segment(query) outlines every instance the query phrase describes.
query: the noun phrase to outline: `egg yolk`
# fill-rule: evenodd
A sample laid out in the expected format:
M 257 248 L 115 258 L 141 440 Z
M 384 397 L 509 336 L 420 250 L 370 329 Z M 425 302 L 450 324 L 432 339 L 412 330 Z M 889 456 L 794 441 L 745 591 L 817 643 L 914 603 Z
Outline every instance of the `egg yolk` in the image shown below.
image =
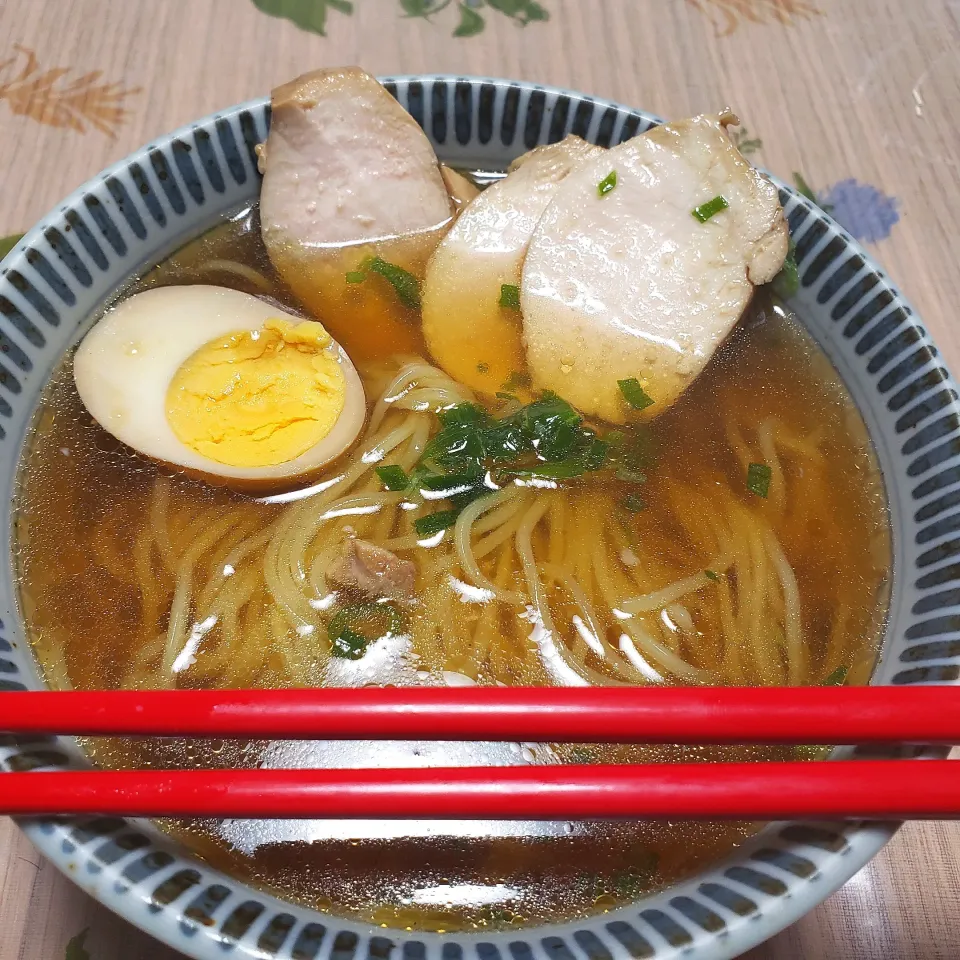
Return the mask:
M 166 393 L 166 417 L 177 438 L 192 450 L 214 461 L 236 467 L 264 467 L 285 463 L 300 456 L 330 433 L 345 405 L 346 382 L 329 334 L 319 322 L 305 321 L 297 324 L 280 318 L 268 319 L 260 330 L 236 332 L 203 345 L 178 368 Z

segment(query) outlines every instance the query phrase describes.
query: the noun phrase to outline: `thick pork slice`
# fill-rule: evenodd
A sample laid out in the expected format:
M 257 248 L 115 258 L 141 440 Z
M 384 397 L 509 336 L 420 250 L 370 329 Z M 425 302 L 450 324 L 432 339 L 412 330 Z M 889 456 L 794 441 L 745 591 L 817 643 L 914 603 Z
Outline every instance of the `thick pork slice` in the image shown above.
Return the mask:
M 641 414 L 652 417 L 670 406 L 701 371 L 741 317 L 755 286 L 773 279 L 787 254 L 788 233 L 775 186 L 744 159 L 727 137 L 725 127 L 737 119 L 725 114 L 699 117 L 659 126 L 580 165 L 559 185 L 532 238 L 523 269 L 520 297 L 528 365 L 536 388 L 551 389 L 586 414 L 620 424 L 632 414 L 617 381 L 636 377 L 653 403 Z
M 572 135 L 559 143 L 538 147 L 516 160 L 508 176 L 488 187 L 466 206 L 435 252 L 427 268 L 423 292 L 423 331 L 431 356 L 450 376 L 490 396 L 503 388 L 514 374 L 526 372 L 519 310 L 501 303 L 503 286 L 518 287 L 523 260 L 534 229 L 560 183 L 580 162 L 604 151 Z
M 417 349 L 416 284 L 404 284 L 402 270 L 422 280 L 425 264 L 452 220 L 452 204 L 431 144 L 416 122 L 375 79 L 356 67 L 313 71 L 273 91 L 271 130 L 259 160 L 264 173 L 261 200 L 262 235 L 270 258 L 293 291 L 350 353 L 372 356 Z

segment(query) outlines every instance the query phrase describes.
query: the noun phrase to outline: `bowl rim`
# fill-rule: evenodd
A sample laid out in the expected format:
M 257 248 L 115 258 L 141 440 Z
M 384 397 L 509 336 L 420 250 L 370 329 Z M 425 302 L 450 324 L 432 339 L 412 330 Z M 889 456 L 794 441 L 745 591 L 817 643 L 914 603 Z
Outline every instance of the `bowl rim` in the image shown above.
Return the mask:
M 607 914 L 558 924 L 545 924 L 498 932 L 476 932 L 449 934 L 406 933 L 333 917 L 287 903 L 204 866 L 200 867 L 209 890 L 218 878 L 252 900 L 267 905 L 264 914 L 295 917 L 298 927 L 311 921 L 331 928 L 320 952 L 339 953 L 336 943 L 342 933 L 364 939 L 371 955 L 378 940 L 402 946 L 405 957 L 415 960 L 420 954 L 410 946 L 418 943 L 428 955 L 454 959 L 444 948 L 453 943 L 477 952 L 481 960 L 497 960 L 502 949 L 517 957 L 517 943 L 538 954 L 564 952 L 594 960 L 605 955 L 594 947 L 597 942 L 607 955 L 627 957 L 631 952 L 629 930 L 654 946 L 655 957 L 689 956 L 720 958 L 733 957 L 793 922 L 848 880 L 882 847 L 899 826 L 894 823 L 861 823 L 832 828 L 820 825 L 823 835 L 807 834 L 805 839 L 784 840 L 785 833 L 803 825 L 773 824 L 759 835 L 762 845 L 750 840 L 731 855 L 689 880 Z M 856 306 L 875 289 L 890 296 L 885 305 L 844 338 L 858 340 L 849 352 L 870 360 L 907 330 L 917 334 L 910 345 L 927 351 L 926 361 L 941 368 L 944 376 L 936 383 L 952 397 L 914 427 L 946 411 L 956 418 L 960 413 L 957 388 L 937 359 L 937 350 L 913 317 L 913 310 L 867 253 L 839 225 L 788 185 L 774 179 L 781 191 L 792 232 L 808 242 L 798 254 L 803 285 L 798 296 L 801 315 L 809 329 L 809 310 L 822 313 L 829 303 L 835 309 L 864 276 L 873 278 L 873 285 L 852 306 Z M 13 286 L 12 276 L 41 276 L 33 284 L 53 303 L 56 284 L 45 283 L 36 256 L 38 252 L 66 276 L 69 272 L 60 240 L 72 224 L 78 238 L 81 233 L 69 216 L 78 214 L 82 223 L 99 226 L 104 238 L 96 237 L 105 250 L 110 239 L 87 200 L 93 195 L 101 204 L 110 202 L 110 182 L 127 178 L 134 164 L 157 173 L 156 156 L 160 154 L 189 205 L 190 179 L 177 164 L 176 143 L 197 143 L 198 130 L 212 135 L 229 128 L 235 141 L 248 138 L 251 122 L 258 135 L 266 133 L 268 98 L 259 98 L 220 111 L 151 141 L 144 147 L 106 169 L 59 204 L 22 238 L 0 265 L 0 295 L 10 295 L 18 317 L 30 320 L 43 308 L 33 308 Z M 69 826 L 48 821 L 19 821 L 30 838 L 55 865 L 104 904 L 159 939 L 195 957 L 212 957 L 225 940 L 212 928 L 208 929 L 188 912 L 190 896 L 177 896 L 161 909 L 151 911 L 144 881 L 126 884 L 121 870 L 136 860 L 130 851 L 107 866 L 92 855 L 90 846 L 77 843 L 75 824 Z M 636 128 L 658 122 L 656 117 L 609 100 L 591 97 L 561 88 L 504 79 L 435 74 L 389 76 L 382 79 L 407 109 L 417 100 L 422 114 L 435 122 L 428 134 L 434 138 L 441 113 L 445 129 L 458 119 L 456 98 L 464 87 L 469 88 L 471 112 L 486 89 L 492 89 L 497 108 L 502 109 L 507 98 L 515 96 L 515 112 L 527 118 L 539 110 L 538 137 L 563 113 L 565 127 L 575 126 L 578 109 L 570 120 L 571 109 L 588 105 L 590 130 L 599 130 L 606 116 L 616 115 L 610 137 L 634 124 Z M 916 595 L 918 587 L 905 582 L 905 571 L 915 565 L 917 552 L 908 534 L 928 545 L 946 535 L 930 528 L 938 525 L 948 527 L 954 513 L 932 515 L 936 523 L 925 527 L 905 509 L 895 513 L 906 493 L 919 500 L 916 490 L 906 491 L 909 476 L 921 477 L 929 470 L 952 461 L 946 456 L 926 467 L 920 460 L 937 452 L 946 434 L 940 432 L 925 446 L 918 446 L 906 453 L 894 443 L 891 414 L 859 401 L 878 392 L 873 376 L 890 372 L 890 364 L 903 355 L 895 353 L 874 371 L 862 373 L 853 360 L 841 371 L 867 423 L 874 443 L 891 433 L 890 441 L 878 449 L 885 480 L 894 480 L 890 502 L 895 554 L 891 603 L 903 601 L 904 591 Z M 925 657 L 913 656 L 903 662 L 926 664 L 899 674 L 886 655 L 892 637 L 884 639 L 884 654 L 874 674 L 885 683 L 957 682 L 957 658 L 932 651 Z M 703 901 L 703 884 L 715 880 L 732 895 L 726 901 L 710 900 L 707 908 L 724 919 L 719 932 L 700 928 L 672 902 L 684 898 L 697 902 Z M 813 864 L 814 872 L 802 878 L 775 862 L 752 860 L 748 852 L 765 845 Z M 0 665 L 10 661 L 29 680 L 29 650 L 0 637 Z M 151 223 L 149 230 L 168 238 L 167 253 L 195 234 L 171 214 L 168 227 L 155 228 Z M 29 339 L 8 313 L 0 317 L 0 333 L 24 353 Z M 843 346 L 833 334 L 837 321 L 813 333 L 833 360 Z M 148 825 L 131 823 L 137 833 L 150 837 L 150 850 L 182 851 L 181 846 L 156 836 Z M 120 259 L 122 278 L 167 254 L 157 251 L 138 261 L 134 258 Z M 748 874 L 730 875 L 737 870 L 749 870 L 781 885 L 785 893 L 766 894 Z M 459 159 L 476 146 L 472 133 L 466 142 L 448 149 L 436 143 L 443 159 Z M 2 598 L 7 622 L 3 637 L 16 636 L 18 613 L 6 596 Z M 245 934 L 235 944 L 243 956 L 263 956 Z M 68 314 L 90 313 L 96 306 L 76 296 L 76 305 L 64 308 Z M 905 476 L 887 476 L 883 455 L 889 463 L 904 464 Z M 248 156 L 239 151 L 252 189 L 258 184 Z M 34 399 L 50 375 L 47 369 L 26 396 Z M 165 188 L 151 177 L 151 192 L 164 203 Z M 7 769 L 22 747 L 0 753 Z M 230 167 L 228 152 L 221 141 L 217 160 Z M 890 624 L 898 623 L 906 614 L 891 607 Z M 193 857 L 176 852 L 177 864 L 195 864 Z M 737 908 L 737 900 L 750 902 L 754 908 L 741 915 Z M 840 283 L 834 275 L 845 268 L 849 275 Z M 917 649 L 901 641 L 901 655 Z M 10 543 L 12 528 L 8 509 L 6 534 Z M 248 929 L 256 933 L 266 926 L 256 921 Z M 827 297 L 819 299 L 832 281 L 835 288 Z M 676 930 L 690 934 L 686 940 L 677 940 Z M 104 835 L 122 835 L 126 825 Z M 124 232 L 128 247 L 134 247 L 129 231 Z M 124 280 L 114 280 L 112 289 L 122 288 Z M 10 437 L 0 439 L 0 445 L 11 445 Z M 22 437 L 12 440 L 19 452 Z M 912 400 L 905 401 L 911 411 L 917 409 Z M 924 755 L 940 755 L 943 751 L 929 750 Z M 58 358 L 66 347 L 58 346 L 55 353 Z M 586 931 L 593 940 L 576 936 Z M 832 271 L 832 264 L 842 259 L 840 266 Z M 906 468 L 907 457 L 917 456 Z M 925 494 L 925 506 L 934 502 Z M 953 635 L 954 630 L 932 635 Z M 895 314 L 901 322 L 891 326 Z M 29 369 L 21 379 L 29 382 Z M 0 388 L 8 382 L 0 375 Z M 141 896 L 126 897 L 131 890 Z M 917 638 L 932 636 L 921 631 Z M 842 320 L 851 315 L 841 310 Z M 919 463 L 914 475 L 909 468 Z

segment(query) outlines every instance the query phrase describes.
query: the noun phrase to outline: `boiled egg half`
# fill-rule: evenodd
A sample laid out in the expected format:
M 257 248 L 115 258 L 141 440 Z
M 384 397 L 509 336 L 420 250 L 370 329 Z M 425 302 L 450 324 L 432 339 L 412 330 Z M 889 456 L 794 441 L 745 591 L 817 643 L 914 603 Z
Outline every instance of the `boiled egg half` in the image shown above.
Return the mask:
M 288 488 L 313 475 L 349 448 L 364 426 L 366 407 L 362 383 L 350 359 L 320 323 L 289 314 L 265 301 L 228 288 L 196 285 L 158 288 L 135 294 L 108 311 L 81 343 L 74 359 L 74 376 L 79 395 L 91 415 L 109 433 L 138 452 L 219 484 L 252 489 Z

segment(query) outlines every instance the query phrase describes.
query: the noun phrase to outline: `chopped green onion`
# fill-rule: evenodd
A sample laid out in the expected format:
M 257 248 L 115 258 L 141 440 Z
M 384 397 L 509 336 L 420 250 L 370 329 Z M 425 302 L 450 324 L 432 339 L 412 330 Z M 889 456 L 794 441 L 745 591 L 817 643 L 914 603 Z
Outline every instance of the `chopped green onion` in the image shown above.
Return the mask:
M 725 198 L 721 195 L 719 195 L 692 210 L 692 214 L 699 222 L 704 223 L 723 210 L 727 209 L 729 205 Z
M 410 481 L 403 469 L 397 465 L 385 465 L 377 467 L 375 471 L 386 489 L 390 491 L 401 491 L 408 488 Z
M 618 385 L 622 394 L 630 406 L 636 410 L 642 410 L 656 403 L 645 391 L 637 378 L 629 378 L 622 380 L 618 380 Z
M 598 183 L 597 188 L 597 192 L 599 197 L 605 196 L 616 188 L 618 180 L 618 175 L 616 170 L 612 170 L 605 178 Z
M 707 578 L 715 582 L 720 581 L 721 575 L 715 571 L 711 569 L 705 569 L 704 574 Z
M 359 283 L 365 281 L 371 272 L 380 275 L 392 285 L 399 299 L 404 306 L 413 309 L 419 309 L 421 304 L 420 299 L 420 282 L 415 276 L 405 269 L 378 256 L 372 256 L 365 259 L 356 270 L 351 271 L 346 274 L 346 280 L 350 283 Z
M 345 606 L 339 609 L 330 620 L 327 627 L 328 636 L 332 645 L 331 654 L 337 657 L 354 660 L 363 656 L 370 641 L 368 637 L 357 628 L 359 623 L 368 622 L 378 623 L 376 639 L 389 633 L 398 634 L 404 629 L 404 616 L 390 604 L 374 603 L 361 603 Z
M 476 367 L 478 373 L 485 374 L 489 372 L 489 365 L 484 362 L 479 362 Z
M 463 402 L 440 411 L 437 416 L 444 427 L 473 424 L 483 424 L 487 419 L 487 415 L 483 408 L 474 403 Z
M 340 632 L 331 642 L 331 652 L 333 656 L 344 659 L 355 660 L 362 658 L 366 651 L 368 644 L 367 638 L 348 627 L 344 627 Z
M 372 258 L 367 269 L 382 276 L 393 286 L 401 303 L 405 306 L 412 309 L 419 309 L 421 305 L 420 294 L 420 282 L 412 273 L 377 256 Z
M 520 458 L 534 452 L 533 440 L 521 425 L 508 420 L 504 422 L 496 423 L 483 433 L 482 442 L 485 456 L 497 464 L 502 463 L 515 462 Z
M 795 258 L 795 245 L 792 238 L 789 242 L 789 248 L 780 272 L 774 278 L 772 282 L 772 290 L 783 299 L 787 299 L 795 295 L 799 291 L 800 282 L 797 264 Z
M 767 498 L 768 496 L 772 473 L 771 469 L 767 464 L 751 463 L 748 468 L 746 485 L 748 490 L 752 493 L 763 498 Z
M 823 682 L 822 686 L 841 686 L 845 683 L 848 671 L 846 667 L 841 666 L 832 671 L 831 673 Z
M 572 479 L 582 476 L 586 469 L 583 462 L 571 460 L 562 462 L 538 465 L 528 468 L 518 468 L 508 471 L 510 475 L 521 478 L 564 479 Z
M 502 284 L 500 292 L 499 304 L 502 308 L 516 310 L 520 310 L 520 293 L 518 285 L 506 284 Z
M 415 528 L 418 535 L 423 538 L 428 538 L 454 525 L 459 515 L 460 510 L 448 510 L 436 512 L 419 518 L 415 522 Z
M 622 499 L 621 504 L 625 509 L 631 512 L 636 513 L 644 511 L 647 506 L 646 502 L 637 494 L 629 494 Z

